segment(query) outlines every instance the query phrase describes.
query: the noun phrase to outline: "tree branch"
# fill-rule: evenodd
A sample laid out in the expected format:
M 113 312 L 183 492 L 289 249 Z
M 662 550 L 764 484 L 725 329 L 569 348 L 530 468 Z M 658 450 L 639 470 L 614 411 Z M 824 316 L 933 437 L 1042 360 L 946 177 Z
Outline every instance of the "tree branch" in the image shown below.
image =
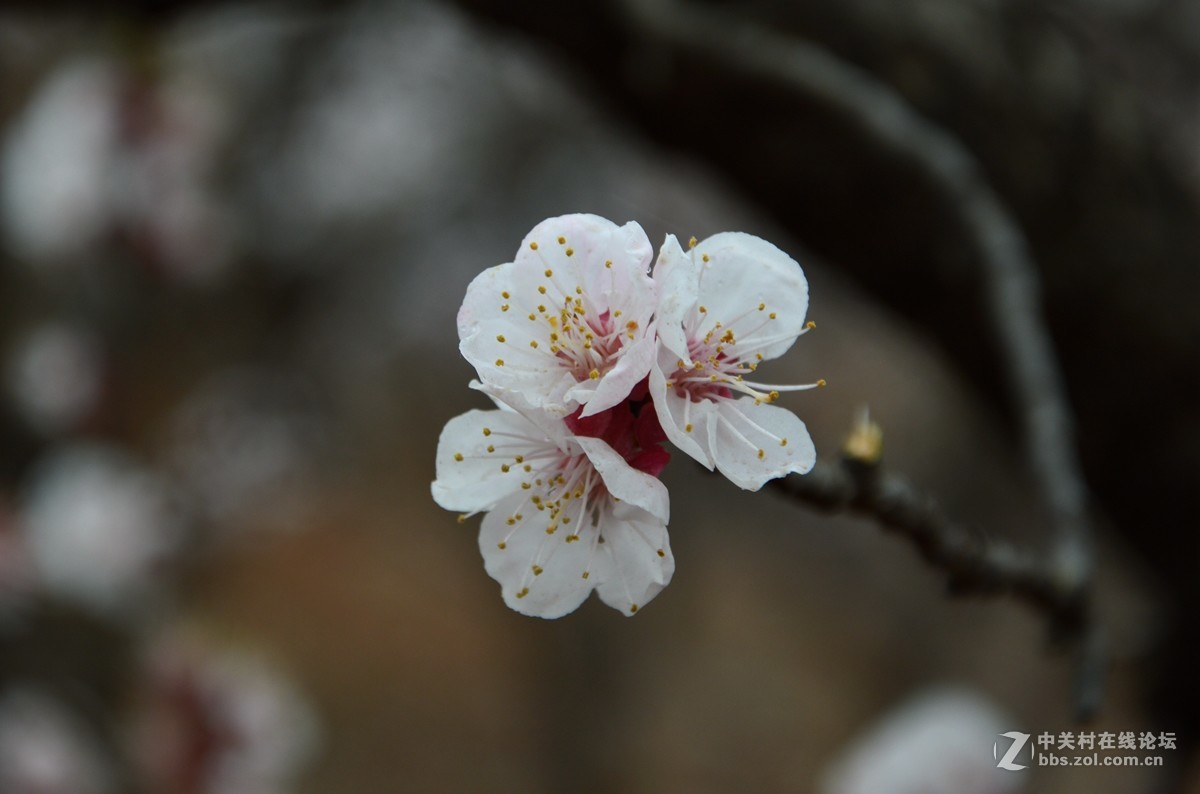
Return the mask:
M 950 572 L 952 586 L 976 592 L 1010 592 L 1051 613 L 1056 626 L 1080 640 L 1080 715 L 1089 715 L 1100 703 L 1096 672 L 1103 667 L 1096 629 L 1086 614 L 1093 565 L 1092 532 L 1085 485 L 1074 441 L 1073 419 L 1050 335 L 1042 319 L 1039 276 L 1020 228 L 986 180 L 982 169 L 964 145 L 948 132 L 918 114 L 897 92 L 879 82 L 870 74 L 799 38 L 783 35 L 709 5 L 668 0 L 624 0 L 625 20 L 640 35 L 677 48 L 701 52 L 744 74 L 784 86 L 839 115 L 867 139 L 918 170 L 956 214 L 974 246 L 987 288 L 987 314 L 1001 347 L 1003 363 L 1013 394 L 1026 452 L 1044 501 L 1050 507 L 1055 542 L 1046 565 L 996 542 L 981 546 L 898 476 L 878 473 L 868 479 L 854 478 L 846 468 L 819 469 L 803 478 L 789 478 L 779 487 L 813 505 L 831 504 L 870 513 L 886 526 L 910 536 L 927 560 Z
M 812 508 L 833 513 L 848 512 L 871 518 L 887 530 L 910 540 L 927 563 L 947 573 L 948 592 L 955 596 L 986 596 L 1011 595 L 1046 616 L 1056 639 L 1076 642 L 1079 657 L 1076 671 L 1075 698 L 1078 719 L 1090 719 L 1099 708 L 1102 698 L 1106 654 L 1101 633 L 1091 617 L 1089 591 L 1063 582 L 1055 559 L 1023 550 L 993 536 L 974 531 L 948 518 L 934 498 L 920 492 L 905 477 L 885 470 L 869 457 L 844 454 L 838 464 L 818 464 L 809 474 L 778 479 L 769 483 L 776 491 Z

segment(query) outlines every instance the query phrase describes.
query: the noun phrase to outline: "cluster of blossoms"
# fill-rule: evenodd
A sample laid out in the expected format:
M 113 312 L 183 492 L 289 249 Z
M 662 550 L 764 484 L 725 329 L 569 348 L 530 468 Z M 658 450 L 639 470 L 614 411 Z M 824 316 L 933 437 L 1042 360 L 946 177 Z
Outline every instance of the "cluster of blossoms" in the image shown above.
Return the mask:
M 578 214 L 544 220 L 527 235 L 513 261 L 485 270 L 470 285 L 457 319 L 461 351 L 480 376 L 471 385 L 494 400 L 497 410 L 474 410 L 450 420 L 440 438 L 432 497 L 443 507 L 468 515 L 484 512 L 479 542 L 487 572 L 501 584 L 505 602 L 520 613 L 554 619 L 575 610 L 594 589 L 605 603 L 632 616 L 670 581 L 675 567 L 668 539 L 669 498 L 658 477 L 669 459 L 666 441 L 746 490 L 757 490 L 770 479 L 812 469 L 816 453 L 804 424 L 792 413 L 773 404 L 781 391 L 809 389 L 824 383 L 779 386 L 756 381 L 758 364 L 781 355 L 814 324 L 806 321 L 808 286 L 800 265 L 776 247 L 750 234 L 722 233 L 684 248 L 668 234 L 651 271 L 652 246 L 638 223 L 619 226 L 598 216 Z

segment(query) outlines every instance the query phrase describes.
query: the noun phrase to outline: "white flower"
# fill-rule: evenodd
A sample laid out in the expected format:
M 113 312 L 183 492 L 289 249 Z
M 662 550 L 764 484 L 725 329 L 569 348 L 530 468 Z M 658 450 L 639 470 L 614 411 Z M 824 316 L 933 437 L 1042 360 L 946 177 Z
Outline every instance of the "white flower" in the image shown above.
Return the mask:
M 534 406 L 563 417 L 583 405 L 582 417 L 590 416 L 620 403 L 649 371 L 656 350 L 652 324 L 656 301 L 655 283 L 647 274 L 653 250 L 640 226 L 633 222 L 620 227 L 598 216 L 577 213 L 540 222 L 524 240 L 513 262 L 486 269 L 470 285 L 458 318 L 461 354 L 477 368 L 481 381 L 517 393 Z
M 720 233 L 684 251 L 672 235 L 666 238 L 653 272 L 661 297 L 657 313 L 659 352 L 649 378 L 651 395 L 665 434 L 679 448 L 712 470 L 714 466 L 742 489 L 757 490 L 768 480 L 791 472 L 806 473 L 815 463 L 815 449 L 803 422 L 787 410 L 771 405 L 782 391 L 808 389 L 824 383 L 788 386 L 749 381 L 760 362 L 781 356 L 813 324 L 805 322 L 808 300 L 807 281 L 798 263 L 770 243 L 745 233 Z
M 294 686 L 265 660 L 245 650 L 209 648 L 199 638 L 182 633 L 164 636 L 149 647 L 142 667 L 132 729 L 127 734 L 130 763 L 140 790 L 159 792 L 194 792 L 198 794 L 280 794 L 291 791 L 320 746 L 320 725 L 308 702 Z
M 587 421 L 576 412 L 568 421 L 537 414 L 514 398 L 525 414 L 511 409 L 470 411 L 451 420 L 442 431 L 437 454 L 437 478 L 432 487 L 434 499 L 441 507 L 469 514 L 486 511 L 478 540 L 487 572 L 501 584 L 505 603 L 520 613 L 546 618 L 559 617 L 576 609 L 595 588 L 603 602 L 632 616 L 668 583 L 675 568 L 666 530 L 669 510 L 667 490 L 656 477 L 666 458 L 640 414 L 654 417 L 648 404 L 637 403 L 646 410 L 635 415 L 634 403 L 626 402 Z M 623 448 L 619 453 L 605 436 Z
M 104 374 L 103 362 L 95 340 L 83 331 L 63 323 L 48 322 L 32 330 L 13 353 L 7 371 L 9 391 L 24 418 L 39 431 L 49 434 L 64 432 L 78 426 L 95 408 L 102 397 Z
M 118 790 L 115 772 L 104 753 L 104 746 L 86 722 L 48 694 L 25 684 L 9 682 L 0 698 L 0 791 L 22 794 L 107 794 Z
M 157 596 L 169 564 L 177 557 L 184 538 L 184 525 L 169 484 L 118 449 L 93 444 L 62 447 L 37 467 L 20 520 L 37 582 L 55 595 L 94 610 L 117 617 L 159 607 Z

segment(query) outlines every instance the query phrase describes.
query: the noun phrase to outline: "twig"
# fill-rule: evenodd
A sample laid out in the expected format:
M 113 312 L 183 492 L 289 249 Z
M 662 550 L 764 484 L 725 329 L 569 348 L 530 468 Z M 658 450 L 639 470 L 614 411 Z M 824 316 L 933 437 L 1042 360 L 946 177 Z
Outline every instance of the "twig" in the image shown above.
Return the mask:
M 1023 551 L 1003 541 L 974 532 L 948 518 L 935 500 L 924 494 L 903 477 L 852 458 L 845 458 L 837 465 L 819 464 L 805 476 L 795 476 L 773 481 L 772 488 L 808 506 L 828 512 L 852 512 L 872 518 L 883 527 L 911 540 L 925 560 L 948 574 L 948 591 L 955 595 L 989 595 L 1010 594 L 1055 617 L 1053 624 L 1065 626 L 1081 621 L 1083 604 L 1070 592 L 1058 587 L 1050 563 L 1041 556 Z
M 934 499 L 920 492 L 902 476 L 884 470 L 874 461 L 846 454 L 837 465 L 819 464 L 805 476 L 793 476 L 773 481 L 771 488 L 812 508 L 830 512 L 852 512 L 872 518 L 885 528 L 910 540 L 926 561 L 947 574 L 948 593 L 956 596 L 1009 594 L 1047 616 L 1056 639 L 1076 642 L 1078 657 L 1074 693 L 1077 718 L 1084 721 L 1094 716 L 1102 702 L 1106 652 L 1101 631 L 1089 615 L 1088 589 L 1064 587 L 1056 569 L 1056 561 L 971 530 L 947 517 Z
M 996 545 L 986 551 L 974 550 L 900 480 L 886 474 L 870 488 L 856 487 L 845 505 L 870 510 L 886 525 L 907 531 L 928 558 L 977 586 L 1003 587 L 1036 603 L 1072 604 L 1071 610 L 1053 609 L 1060 628 L 1069 628 L 1081 642 L 1080 677 L 1091 679 L 1103 665 L 1093 623 L 1086 617 L 1093 562 L 1092 533 L 1085 486 L 1074 442 L 1073 422 L 1051 338 L 1042 320 L 1038 272 L 1029 255 L 1026 238 L 986 180 L 979 164 L 957 139 L 913 110 L 901 96 L 866 72 L 799 38 L 783 35 L 709 5 L 668 0 L 625 0 L 626 19 L 638 33 L 682 49 L 698 51 L 747 75 L 783 85 L 832 110 L 871 141 L 918 169 L 959 215 L 963 228 L 974 244 L 987 286 L 989 318 L 997 333 L 1006 372 L 1014 394 L 1026 450 L 1043 498 L 1051 510 L 1055 544 L 1049 565 L 1039 566 Z M 817 501 L 823 486 L 847 488 L 847 480 L 834 474 L 808 475 L 810 484 L 792 477 L 784 486 Z M 1090 680 L 1079 687 L 1091 693 L 1079 706 L 1081 713 L 1098 704 L 1095 684 Z

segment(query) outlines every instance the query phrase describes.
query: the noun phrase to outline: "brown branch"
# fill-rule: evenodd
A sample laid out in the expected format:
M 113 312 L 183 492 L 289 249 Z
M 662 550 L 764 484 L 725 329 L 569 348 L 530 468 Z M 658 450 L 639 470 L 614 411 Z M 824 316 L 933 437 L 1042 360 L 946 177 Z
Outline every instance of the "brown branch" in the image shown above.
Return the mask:
M 938 503 L 901 476 L 852 458 L 844 458 L 838 465 L 818 464 L 809 474 L 772 481 L 772 488 L 810 507 L 829 512 L 850 512 L 871 518 L 887 529 L 910 540 L 925 560 L 948 575 L 948 590 L 955 595 L 1012 595 L 1053 616 L 1055 625 L 1065 627 L 1081 621 L 1083 604 L 1076 590 L 1063 587 L 1045 557 L 1019 549 L 1004 541 L 969 529 L 946 516 Z
M 887 529 L 910 541 L 927 562 L 947 575 L 948 593 L 957 596 L 987 596 L 1010 595 L 1046 615 L 1055 639 L 1076 642 L 1078 654 L 1075 701 L 1078 720 L 1090 719 L 1099 708 L 1102 698 L 1105 655 L 1102 635 L 1090 615 L 1089 591 L 1061 575 L 1056 559 L 1016 547 L 1005 541 L 970 529 L 950 519 L 933 498 L 919 491 L 905 478 L 880 467 L 878 449 L 864 455 L 854 450 L 854 435 L 838 465 L 818 464 L 809 474 L 774 480 L 771 488 L 811 508 L 829 512 L 848 512 L 871 518 Z M 855 431 L 860 437 L 864 427 Z
M 953 586 L 977 592 L 1008 591 L 1051 613 L 1055 627 L 1077 639 L 1081 655 L 1079 712 L 1086 717 L 1100 704 L 1097 671 L 1104 667 L 1095 626 L 1087 617 L 1093 564 L 1092 531 L 1083 477 L 1075 446 L 1073 421 L 1050 334 L 1042 320 L 1040 281 L 1024 234 L 987 181 L 976 159 L 953 135 L 917 113 L 901 96 L 870 74 L 795 36 L 781 34 L 710 5 L 669 0 L 624 0 L 625 20 L 639 35 L 677 49 L 697 51 L 746 75 L 781 85 L 837 114 L 867 139 L 918 170 L 953 210 L 973 243 L 987 287 L 987 314 L 997 334 L 1007 379 L 1012 388 L 1027 455 L 1052 518 L 1055 544 L 1047 564 L 995 542 L 982 545 L 943 517 L 938 509 L 897 476 L 880 473 L 865 480 L 853 477 L 844 469 L 822 469 L 804 478 L 789 478 L 780 487 L 814 505 L 836 499 L 834 505 L 871 513 L 882 523 L 909 536 L 928 560 L 950 572 Z

